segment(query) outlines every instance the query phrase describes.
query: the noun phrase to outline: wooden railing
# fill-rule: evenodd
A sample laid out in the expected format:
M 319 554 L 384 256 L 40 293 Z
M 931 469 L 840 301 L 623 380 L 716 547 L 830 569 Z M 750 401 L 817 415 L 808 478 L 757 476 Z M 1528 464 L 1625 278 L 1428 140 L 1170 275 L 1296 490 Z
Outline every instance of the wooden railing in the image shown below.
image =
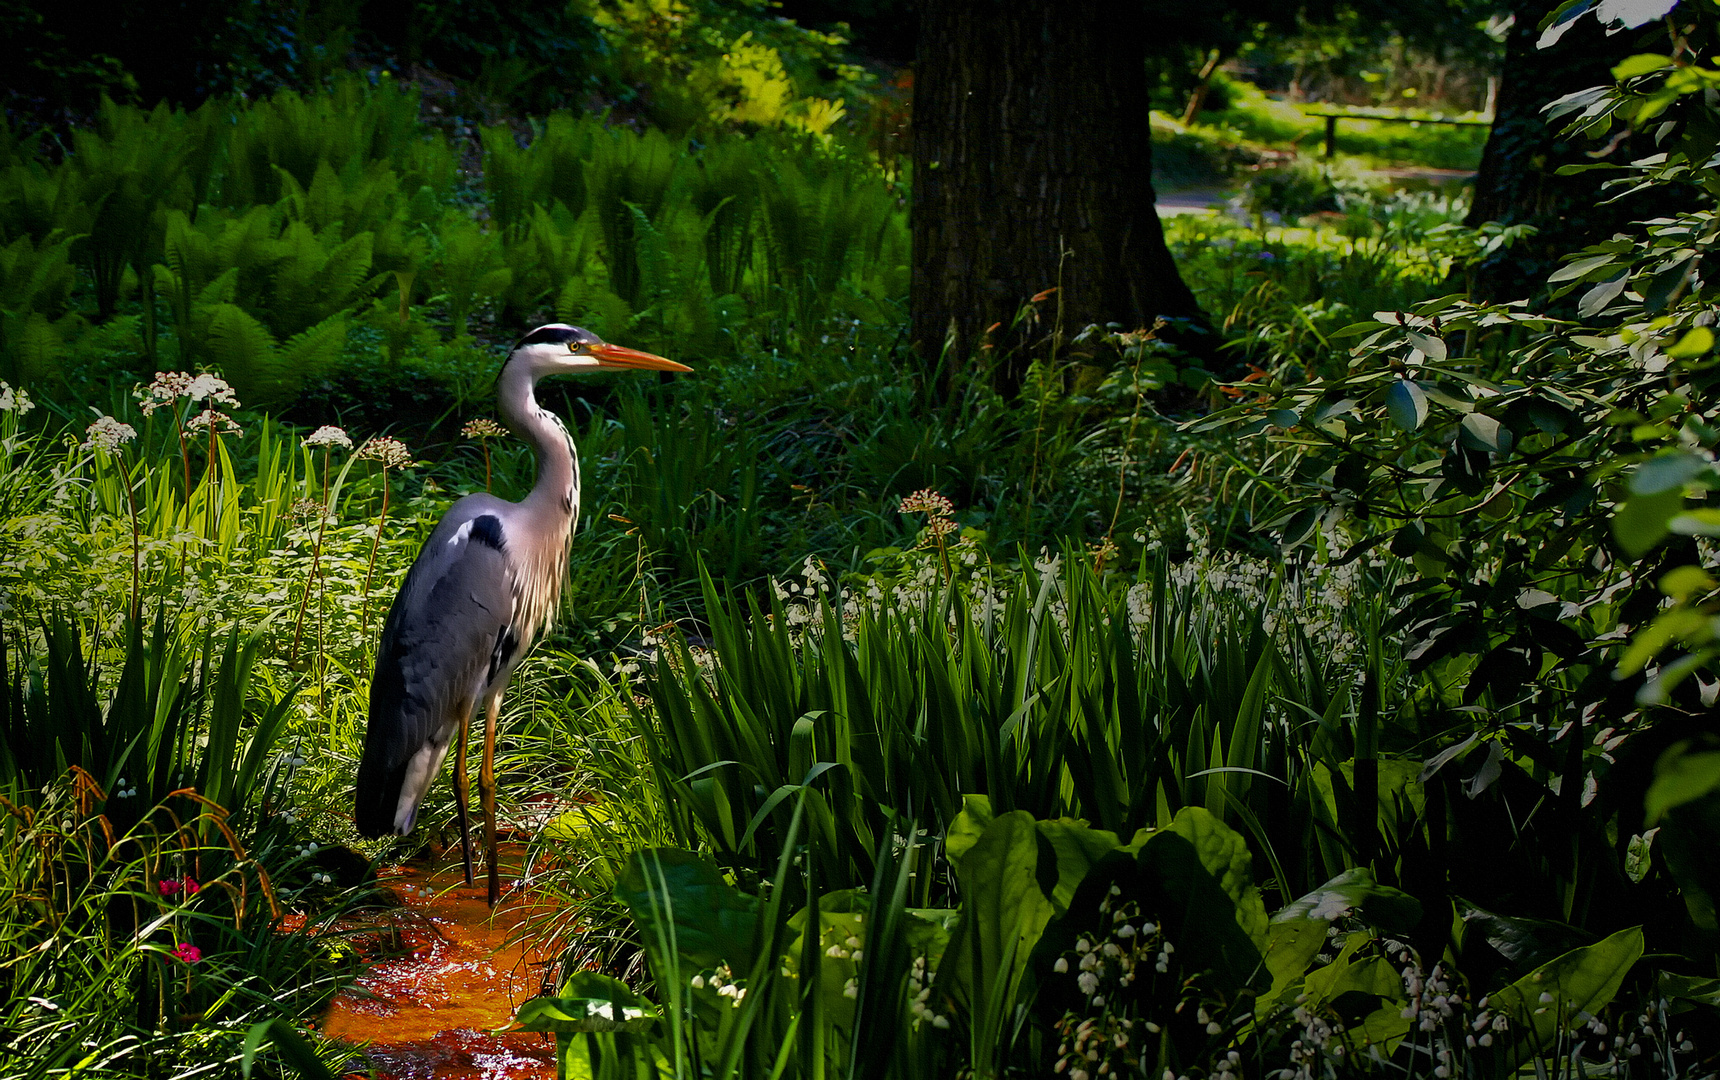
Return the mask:
M 1328 159 L 1335 155 L 1336 132 L 1338 121 L 1346 119 L 1385 122 L 1443 124 L 1457 126 L 1491 127 L 1493 120 L 1446 118 L 1319 108 L 1304 108 L 1305 115 L 1325 118 L 1324 155 Z

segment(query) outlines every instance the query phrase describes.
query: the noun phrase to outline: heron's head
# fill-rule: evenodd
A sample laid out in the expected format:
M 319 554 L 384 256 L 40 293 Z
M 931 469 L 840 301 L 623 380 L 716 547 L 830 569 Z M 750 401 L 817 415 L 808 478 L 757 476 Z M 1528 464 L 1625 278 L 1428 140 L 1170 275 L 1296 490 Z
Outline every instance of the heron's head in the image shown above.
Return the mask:
M 582 328 L 564 324 L 554 323 L 540 326 L 529 332 L 513 347 L 503 368 L 522 363 L 533 377 L 554 374 L 573 374 L 598 369 L 654 370 L 684 372 L 693 370 L 687 365 L 653 354 L 603 342 L 596 334 Z

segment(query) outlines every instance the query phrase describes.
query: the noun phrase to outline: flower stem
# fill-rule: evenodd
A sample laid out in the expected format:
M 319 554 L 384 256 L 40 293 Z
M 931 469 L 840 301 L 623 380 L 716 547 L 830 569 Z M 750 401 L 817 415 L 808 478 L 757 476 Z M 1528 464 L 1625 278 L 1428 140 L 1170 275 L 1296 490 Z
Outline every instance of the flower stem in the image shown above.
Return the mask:
M 130 612 L 133 623 L 138 621 L 140 609 L 140 592 L 141 570 L 139 517 L 129 469 L 123 455 L 119 459 L 122 483 L 126 492 L 131 521 L 132 539 L 133 573 Z M 145 477 L 149 473 L 145 468 Z
M 386 520 L 389 498 L 388 469 L 383 465 L 383 492 L 382 505 L 370 555 L 361 604 L 361 627 L 364 633 L 368 633 L 368 598 L 381 534 Z
M 293 640 L 289 655 L 289 666 L 295 662 L 301 639 L 302 623 L 309 596 L 316 584 L 327 521 L 329 515 L 328 496 L 328 476 L 330 451 L 325 448 L 322 491 L 322 498 L 319 502 L 319 528 L 313 551 L 313 560 L 295 618 Z

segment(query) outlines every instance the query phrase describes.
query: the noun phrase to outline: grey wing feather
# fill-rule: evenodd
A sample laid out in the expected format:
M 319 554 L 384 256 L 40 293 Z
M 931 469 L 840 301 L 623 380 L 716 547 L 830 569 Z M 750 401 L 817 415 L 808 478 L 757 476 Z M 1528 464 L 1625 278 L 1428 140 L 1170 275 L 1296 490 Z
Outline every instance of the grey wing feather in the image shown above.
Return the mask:
M 410 570 L 384 626 L 371 688 L 369 722 L 357 783 L 355 820 L 362 835 L 378 836 L 397 831 L 397 810 L 411 759 L 431 744 L 443 748 L 470 716 L 478 693 L 512 652 L 513 601 L 505 542 L 498 517 L 480 511 L 461 514 L 457 505 L 433 533 Z M 414 805 L 424 793 L 413 792 Z

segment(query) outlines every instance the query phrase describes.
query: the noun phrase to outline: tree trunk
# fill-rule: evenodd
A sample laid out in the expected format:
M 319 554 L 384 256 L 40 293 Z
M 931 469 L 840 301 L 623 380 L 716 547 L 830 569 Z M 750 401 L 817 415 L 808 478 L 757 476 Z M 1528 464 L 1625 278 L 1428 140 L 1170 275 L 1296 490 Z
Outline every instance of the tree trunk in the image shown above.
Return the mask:
M 1146 4 L 1121 0 L 1060 4 L 1045 0 L 928 0 L 921 9 L 914 107 L 912 340 L 926 363 L 940 362 L 942 382 L 987 342 L 995 346 L 993 373 L 998 390 L 1013 395 L 1033 354 L 1047 355 L 1091 323 L 1118 323 L 1125 331 L 1152 326 L 1161 315 L 1206 327 L 1194 296 L 1179 276 L 1164 241 L 1151 184 L 1151 138 L 1144 44 L 1150 37 Z M 1031 296 L 1056 288 L 1039 318 L 1014 322 Z
M 1556 0 L 1523 0 L 1517 3 L 1495 106 L 1495 118 L 1476 178 L 1474 202 L 1464 224 L 1474 228 L 1487 221 L 1534 224 L 1537 234 L 1483 262 L 1475 275 L 1475 298 L 1496 301 L 1530 298 L 1544 292 L 1547 276 L 1560 265 L 1560 257 L 1630 228 L 1633 221 L 1690 208 L 1688 196 L 1664 187 L 1605 204 L 1600 188 L 1605 172 L 1561 177 L 1554 174 L 1563 164 L 1624 163 L 1649 152 L 1646 139 L 1628 139 L 1600 158 L 1588 156 L 1603 147 L 1588 138 L 1561 136 L 1542 111 L 1550 102 L 1568 94 L 1613 81 L 1610 68 L 1634 53 L 1664 51 L 1664 29 L 1654 23 L 1648 32 L 1661 38 L 1644 46 L 1642 31 L 1624 31 L 1608 36 L 1594 17 L 1584 16 L 1560 41 L 1546 49 L 1536 49 L 1540 21 L 1556 4 Z
M 1211 86 L 1212 79 L 1223 57 L 1221 50 L 1215 47 L 1209 51 L 1207 59 L 1197 75 L 1197 84 L 1191 93 L 1180 122 L 1186 127 L 1193 124 L 1203 108 Z

